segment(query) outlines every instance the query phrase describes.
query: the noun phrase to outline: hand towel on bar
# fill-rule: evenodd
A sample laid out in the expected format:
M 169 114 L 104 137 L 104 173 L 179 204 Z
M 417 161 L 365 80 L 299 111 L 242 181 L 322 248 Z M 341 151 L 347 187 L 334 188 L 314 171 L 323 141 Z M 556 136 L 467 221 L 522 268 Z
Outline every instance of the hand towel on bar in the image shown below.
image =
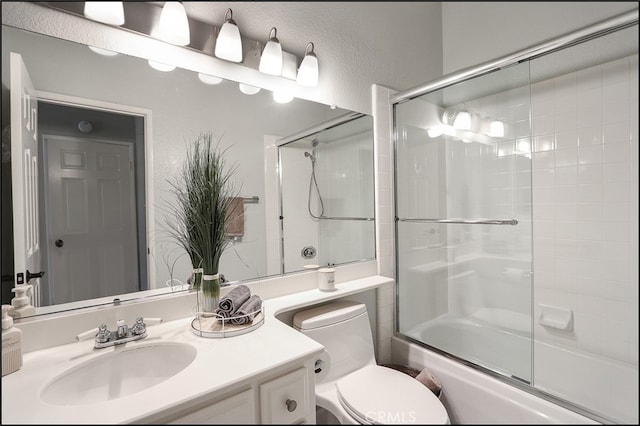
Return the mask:
M 216 313 L 225 318 L 228 318 L 234 315 L 237 310 L 251 297 L 250 289 L 246 285 L 241 284 L 236 287 L 220 299 Z
M 231 323 L 237 325 L 241 325 L 246 324 L 252 322 L 255 317 L 259 312 L 262 306 L 262 301 L 258 295 L 252 295 L 235 313 L 231 319 Z
M 244 199 L 241 197 L 232 197 L 229 202 L 226 214 L 225 225 L 225 233 L 227 237 L 242 237 L 244 234 L 244 222 L 245 218 L 244 203 Z

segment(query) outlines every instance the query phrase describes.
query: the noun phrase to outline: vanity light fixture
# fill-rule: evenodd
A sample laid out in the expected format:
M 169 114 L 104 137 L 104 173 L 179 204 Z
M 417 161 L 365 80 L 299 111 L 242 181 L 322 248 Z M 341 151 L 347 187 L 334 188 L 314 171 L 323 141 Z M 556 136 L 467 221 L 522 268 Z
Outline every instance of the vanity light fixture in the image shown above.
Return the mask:
M 182 2 L 172 1 L 166 1 L 162 9 L 159 22 L 157 37 L 167 42 L 177 45 L 185 46 L 190 43 L 190 30 L 187 16 Z
M 253 86 L 241 83 L 239 83 L 239 90 L 243 93 L 249 95 L 253 95 L 258 93 L 261 89 L 258 87 Z
M 87 1 L 84 6 L 84 16 L 89 19 L 107 24 L 120 26 L 125 23 L 123 1 Z
M 232 9 L 227 9 L 225 16 L 225 21 L 220 29 L 216 40 L 215 51 L 214 53 L 216 57 L 238 63 L 243 61 L 243 53 L 241 36 L 237 24 L 232 18 Z
M 281 44 L 276 36 L 277 32 L 275 27 L 270 30 L 269 39 L 264 48 L 260 60 L 259 67 L 259 71 L 267 74 L 279 76 L 282 74 L 283 64 L 283 56 Z
M 318 83 L 318 61 L 314 51 L 314 44 L 310 41 L 305 48 L 305 55 L 298 70 L 296 81 L 299 84 L 307 86 L 316 87 Z
M 215 85 L 220 83 L 224 80 L 221 78 L 216 76 L 212 76 L 212 75 L 202 73 L 198 73 L 198 77 L 200 81 L 206 84 L 213 85 Z
M 153 68 L 159 71 L 165 72 L 169 72 L 174 70 L 177 67 L 174 65 L 166 64 L 159 62 L 156 61 L 148 60 L 148 64 Z

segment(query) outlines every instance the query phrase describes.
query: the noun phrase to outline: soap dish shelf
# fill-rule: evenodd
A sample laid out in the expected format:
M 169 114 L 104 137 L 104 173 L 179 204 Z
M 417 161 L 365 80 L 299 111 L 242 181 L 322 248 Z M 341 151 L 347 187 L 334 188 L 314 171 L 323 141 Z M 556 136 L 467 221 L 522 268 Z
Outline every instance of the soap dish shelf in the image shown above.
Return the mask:
M 223 338 L 241 335 L 251 332 L 263 325 L 264 321 L 264 303 L 262 303 L 260 309 L 248 314 L 226 318 L 218 314 L 212 313 L 198 313 L 191 323 L 191 331 L 198 336 L 208 338 Z M 234 319 L 246 318 L 254 316 L 252 321 L 246 324 L 233 324 Z

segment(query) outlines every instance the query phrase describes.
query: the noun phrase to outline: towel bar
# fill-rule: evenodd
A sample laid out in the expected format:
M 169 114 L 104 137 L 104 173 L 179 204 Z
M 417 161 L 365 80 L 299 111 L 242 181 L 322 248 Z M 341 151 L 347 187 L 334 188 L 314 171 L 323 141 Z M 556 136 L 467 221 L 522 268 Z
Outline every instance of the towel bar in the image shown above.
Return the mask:
M 501 225 L 517 225 L 519 222 L 515 219 L 486 219 L 482 218 L 474 219 L 429 219 L 407 218 L 396 218 L 397 221 L 406 222 L 434 223 L 440 223 L 463 224 L 478 224 Z

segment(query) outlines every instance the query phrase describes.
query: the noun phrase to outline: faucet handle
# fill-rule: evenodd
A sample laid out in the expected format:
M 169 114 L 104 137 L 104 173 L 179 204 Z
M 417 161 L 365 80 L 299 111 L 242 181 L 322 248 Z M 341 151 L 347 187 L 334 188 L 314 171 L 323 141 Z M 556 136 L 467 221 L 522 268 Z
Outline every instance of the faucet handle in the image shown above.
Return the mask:
M 138 317 L 137 316 L 135 325 L 133 326 L 131 332 L 135 335 L 140 335 L 146 332 L 146 325 L 143 321 L 143 317 Z
M 98 329 L 98 332 L 95 337 L 95 341 L 99 343 L 104 343 L 108 341 L 110 337 L 111 332 L 108 330 L 106 324 L 101 324 Z

